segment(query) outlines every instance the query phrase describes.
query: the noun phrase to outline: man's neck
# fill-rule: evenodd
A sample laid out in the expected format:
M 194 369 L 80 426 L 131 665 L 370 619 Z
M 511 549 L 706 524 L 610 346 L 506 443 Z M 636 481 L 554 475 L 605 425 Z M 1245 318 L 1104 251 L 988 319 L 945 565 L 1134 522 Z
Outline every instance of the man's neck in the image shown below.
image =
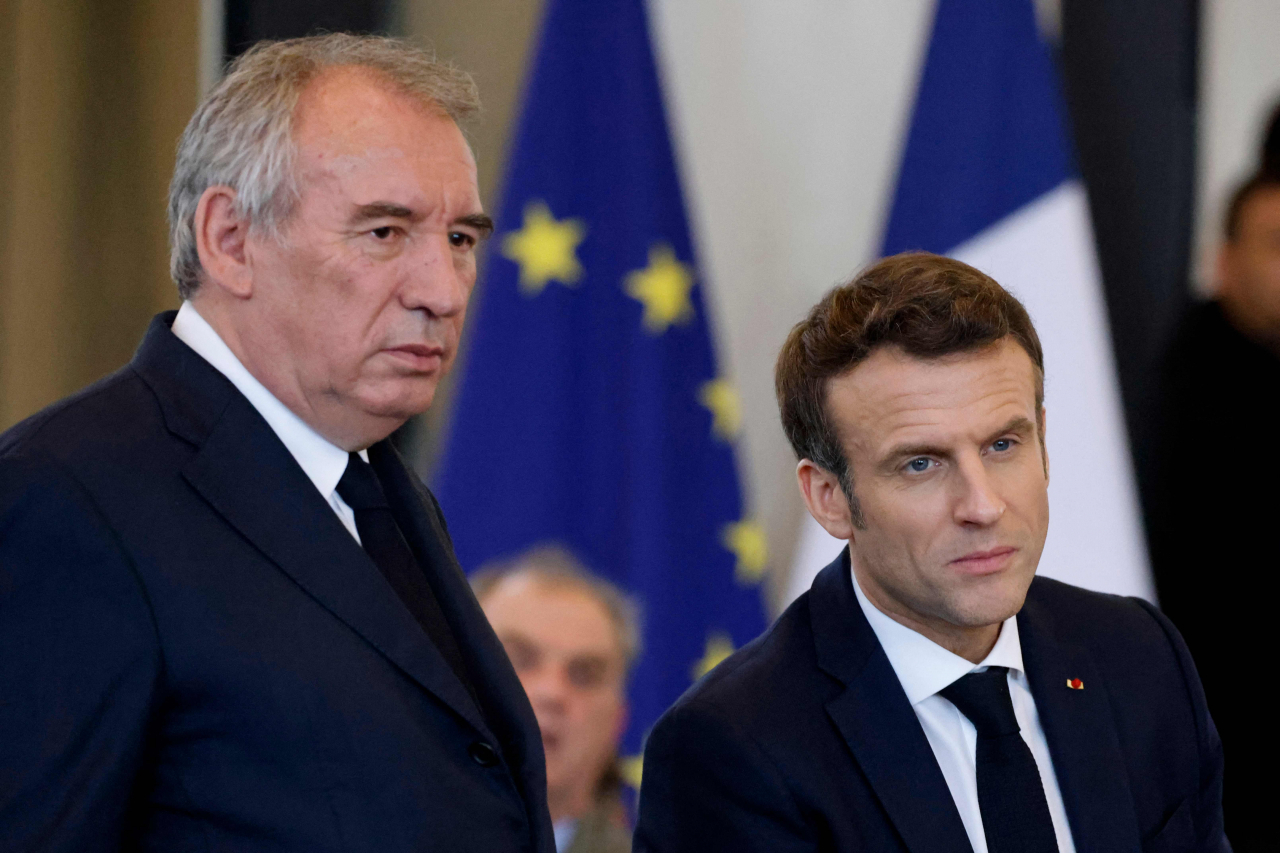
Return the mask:
M 548 807 L 553 823 L 563 820 L 579 820 L 589 811 L 592 804 L 592 796 L 590 788 L 572 788 L 554 789 L 548 788 Z
M 1275 355 L 1280 356 L 1280 331 L 1268 324 L 1264 315 L 1255 311 L 1231 288 L 1223 288 L 1216 297 L 1229 324 L 1245 337 L 1268 350 Z
M 284 406 L 317 433 L 336 446 L 350 452 L 363 450 L 390 434 L 403 423 L 387 418 L 385 423 L 370 424 L 366 418 L 342 417 L 341 406 L 336 410 L 323 399 L 310 400 L 297 384 L 267 366 L 284 363 L 285 359 L 263 357 L 251 344 L 253 336 L 242 334 L 240 326 L 224 301 L 216 298 L 216 294 L 197 292 L 189 301 L 199 315 L 214 331 L 245 369 Z
M 980 663 L 989 654 L 999 638 L 1003 621 L 981 626 L 963 626 L 951 624 L 938 619 L 926 619 L 898 605 L 876 585 L 858 576 L 857 583 L 871 605 L 894 621 L 915 632 L 950 652 L 975 664 Z

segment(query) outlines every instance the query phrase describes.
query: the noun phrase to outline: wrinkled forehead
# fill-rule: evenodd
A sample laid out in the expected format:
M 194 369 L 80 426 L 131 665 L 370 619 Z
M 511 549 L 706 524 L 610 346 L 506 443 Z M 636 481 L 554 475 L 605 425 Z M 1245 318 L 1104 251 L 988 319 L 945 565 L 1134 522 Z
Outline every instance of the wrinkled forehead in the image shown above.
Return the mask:
M 1036 403 L 1037 371 L 1030 357 L 1016 342 L 1006 339 L 985 348 L 933 358 L 916 357 L 895 346 L 879 348 L 860 364 L 828 382 L 827 407 L 842 443 L 860 445 L 869 449 L 914 437 L 924 439 L 995 428 L 1018 415 L 1034 421 L 1038 413 Z
M 542 638 L 561 644 L 569 642 L 581 653 L 592 653 L 621 658 L 623 653 L 621 637 L 607 606 L 586 588 L 568 581 L 556 578 L 544 578 L 533 572 L 516 571 L 498 581 L 481 599 L 482 606 L 499 635 L 505 629 L 518 631 L 528 639 L 535 640 Z
M 323 70 L 303 89 L 294 113 L 293 140 L 300 156 L 308 166 L 326 168 L 372 160 L 401 158 L 430 160 L 455 166 L 474 177 L 475 161 L 465 137 L 452 119 L 439 107 L 407 92 L 389 79 L 374 71 L 350 66 Z

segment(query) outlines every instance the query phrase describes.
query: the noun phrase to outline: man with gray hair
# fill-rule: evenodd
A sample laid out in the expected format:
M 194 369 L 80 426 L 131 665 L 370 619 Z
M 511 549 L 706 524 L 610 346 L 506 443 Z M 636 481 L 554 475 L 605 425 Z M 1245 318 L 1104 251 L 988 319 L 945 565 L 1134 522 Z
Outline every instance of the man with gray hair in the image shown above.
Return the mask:
M 337 34 L 259 45 L 239 59 L 197 110 L 181 140 L 170 199 L 172 271 L 184 304 L 156 318 L 130 365 L 0 435 L 0 847 L 6 850 L 553 850 L 541 738 L 519 681 L 457 565 L 438 505 L 387 441 L 393 430 L 427 407 L 453 360 L 475 271 L 476 246 L 492 228 L 479 203 L 474 160 L 458 125 L 479 108 L 469 77 L 398 41 Z
M 559 853 L 630 853 L 631 833 L 622 798 L 622 781 L 617 749 L 627 724 L 626 681 L 639 649 L 639 625 L 635 606 L 616 586 L 588 572 L 568 551 L 557 545 L 537 545 L 508 562 L 491 564 L 472 575 L 472 586 L 484 611 L 509 656 L 532 705 L 540 727 L 546 759 L 549 807 Z

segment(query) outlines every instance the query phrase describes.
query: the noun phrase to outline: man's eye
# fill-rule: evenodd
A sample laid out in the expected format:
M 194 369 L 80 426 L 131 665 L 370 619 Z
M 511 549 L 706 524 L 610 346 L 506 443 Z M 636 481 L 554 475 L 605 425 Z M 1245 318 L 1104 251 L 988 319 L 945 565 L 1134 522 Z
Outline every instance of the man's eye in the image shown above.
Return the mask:
M 469 248 L 475 246 L 477 241 L 475 237 L 465 232 L 451 232 L 449 235 L 451 245 L 458 248 Z
M 931 459 L 924 457 L 919 457 L 908 461 L 907 466 L 908 470 L 918 473 L 928 470 L 932 463 Z
M 371 230 L 373 231 L 369 232 L 377 239 L 380 241 L 388 240 L 394 233 L 395 229 L 391 226 L 382 226 Z
M 606 668 L 604 661 L 598 659 L 572 660 L 568 667 L 568 680 L 575 686 L 581 688 L 592 688 L 603 682 Z
M 1013 445 L 1013 440 L 1005 438 L 1007 439 L 999 439 L 992 443 L 992 449 L 998 452 L 1002 452 L 1011 449 Z

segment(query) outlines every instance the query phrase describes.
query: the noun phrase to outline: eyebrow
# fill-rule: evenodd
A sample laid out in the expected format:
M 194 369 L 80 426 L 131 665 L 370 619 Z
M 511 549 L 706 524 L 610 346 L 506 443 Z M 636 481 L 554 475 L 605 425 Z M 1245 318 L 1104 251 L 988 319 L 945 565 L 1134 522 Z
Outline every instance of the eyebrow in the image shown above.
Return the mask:
M 482 213 L 476 213 L 463 216 L 454 220 L 454 225 L 466 225 L 478 231 L 480 235 L 480 239 L 484 239 L 491 235 L 495 228 L 494 222 L 490 216 Z
M 387 218 L 417 221 L 422 217 L 403 205 L 391 202 L 377 201 L 358 206 L 349 219 L 350 225 L 357 225 L 371 220 Z M 452 226 L 463 225 L 479 231 L 480 239 L 484 239 L 493 233 L 495 226 L 491 217 L 482 213 L 473 213 L 456 218 L 453 222 Z
M 382 218 L 390 218 L 414 220 L 418 218 L 411 209 L 395 203 L 379 201 L 358 206 L 349 219 L 352 224 L 358 224 L 370 220 Z
M 938 456 L 945 457 L 949 455 L 949 451 L 937 446 L 925 444 L 904 444 L 893 447 L 883 458 L 882 467 L 886 469 L 894 469 L 898 461 L 911 457 L 922 456 Z M 1025 416 L 1019 415 L 1012 418 L 1000 428 L 992 433 L 987 441 L 995 440 L 999 436 L 1011 433 L 1020 433 L 1035 432 L 1035 425 Z

